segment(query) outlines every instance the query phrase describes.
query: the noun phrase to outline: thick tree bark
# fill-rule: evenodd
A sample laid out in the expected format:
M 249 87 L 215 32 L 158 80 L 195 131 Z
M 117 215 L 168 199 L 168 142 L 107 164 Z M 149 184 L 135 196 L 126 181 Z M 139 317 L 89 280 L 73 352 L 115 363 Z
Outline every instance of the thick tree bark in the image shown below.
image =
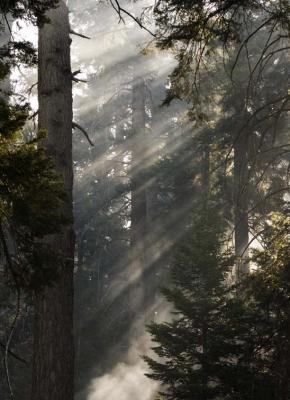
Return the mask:
M 33 375 L 32 400 L 73 400 L 73 381 L 74 377 L 73 364 L 73 291 L 74 241 L 74 235 L 72 224 L 68 224 L 62 227 L 62 232 L 46 239 L 53 249 L 61 250 L 63 261 L 55 263 L 54 267 L 60 271 L 57 280 L 53 285 L 35 294 L 34 356 L 33 363 Z M 72 187 L 73 181 L 72 158 L 72 86 L 70 60 L 70 44 L 68 10 L 62 0 L 57 9 L 49 11 L 48 16 L 51 21 L 39 30 L 39 72 L 38 85 L 39 107 L 39 127 L 47 130 L 47 137 L 44 142 L 48 154 L 55 160 L 56 168 L 63 175 L 65 189 L 67 194 L 64 206 L 64 215 L 72 221 Z

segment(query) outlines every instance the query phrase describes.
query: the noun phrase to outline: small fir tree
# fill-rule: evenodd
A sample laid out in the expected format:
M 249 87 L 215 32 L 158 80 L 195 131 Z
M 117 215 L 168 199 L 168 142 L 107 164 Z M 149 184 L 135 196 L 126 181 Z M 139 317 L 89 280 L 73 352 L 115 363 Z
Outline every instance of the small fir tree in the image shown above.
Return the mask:
M 253 399 L 258 400 L 266 399 L 277 400 L 285 400 L 290 398 L 290 363 L 289 359 L 290 345 L 290 272 L 290 217 L 275 212 L 271 219 L 271 223 L 263 238 L 264 250 L 255 250 L 253 260 L 258 268 L 242 284 L 245 309 L 245 313 L 248 317 L 248 325 L 249 339 L 252 343 L 254 349 L 251 359 L 247 361 L 251 366 L 253 377 L 252 393 L 254 391 Z
M 290 365 L 289 361 L 290 293 L 289 274 L 290 258 L 289 254 L 290 218 L 279 214 L 274 215 L 263 239 L 264 249 L 254 251 L 253 262 L 257 269 L 240 283 L 238 288 L 229 286 L 226 282 L 226 275 L 232 260 L 223 246 L 221 226 L 217 218 L 209 213 L 202 212 L 195 216 L 177 250 L 172 266 L 172 288 L 163 290 L 167 300 L 173 304 L 175 317 L 172 322 L 159 324 L 154 323 L 149 326 L 149 331 L 157 345 L 154 349 L 159 359 L 145 358 L 152 371 L 148 376 L 161 382 L 164 388 L 162 395 L 167 399 L 192 399 L 205 400 L 209 399 L 242 400 L 285 400 L 290 398 Z
M 172 322 L 158 324 L 154 323 L 148 327 L 154 342 L 159 344 L 153 348 L 159 359 L 145 358 L 152 372 L 147 375 L 153 379 L 161 382 L 164 386 L 163 395 L 165 399 L 216 399 L 231 390 L 224 387 L 221 378 L 233 370 L 233 361 L 238 346 L 232 338 L 232 329 L 227 320 L 227 313 L 226 300 L 230 294 L 226 282 L 226 276 L 233 261 L 229 251 L 226 251 L 222 223 L 215 209 L 204 209 L 195 213 L 185 235 L 178 246 L 172 265 L 172 287 L 163 290 L 165 297 L 174 307 L 174 317 Z

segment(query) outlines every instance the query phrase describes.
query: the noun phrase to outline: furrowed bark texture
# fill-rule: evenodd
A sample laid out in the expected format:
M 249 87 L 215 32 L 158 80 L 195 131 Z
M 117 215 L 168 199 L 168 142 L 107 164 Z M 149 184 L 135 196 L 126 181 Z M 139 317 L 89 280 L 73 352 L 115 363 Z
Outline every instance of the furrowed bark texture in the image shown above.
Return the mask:
M 74 250 L 74 234 L 72 224 L 63 226 L 61 234 L 51 236 L 47 239 L 52 248 L 60 250 L 64 260 L 53 266 L 60 271 L 57 281 L 53 285 L 40 292 L 36 293 L 35 300 L 34 350 L 32 400 L 73 400 L 73 352 L 73 282 Z M 44 142 L 48 154 L 55 160 L 56 168 L 63 176 L 65 188 L 67 195 L 64 207 L 65 216 L 72 220 L 72 187 L 73 181 L 72 158 L 72 87 L 70 57 L 70 45 L 68 9 L 61 0 L 59 8 L 48 12 L 50 23 L 41 28 L 39 32 L 39 72 L 38 85 L 39 107 L 39 127 L 47 130 L 47 137 Z

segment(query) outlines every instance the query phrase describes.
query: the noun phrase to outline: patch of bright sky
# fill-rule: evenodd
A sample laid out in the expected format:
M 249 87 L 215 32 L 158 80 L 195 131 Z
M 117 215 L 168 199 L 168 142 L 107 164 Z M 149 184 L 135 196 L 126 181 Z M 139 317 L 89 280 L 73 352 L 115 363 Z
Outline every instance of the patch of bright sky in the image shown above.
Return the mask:
M 37 110 L 38 106 L 37 96 L 36 95 L 37 88 L 36 85 L 30 94 L 28 93 L 29 89 L 37 80 L 37 73 L 36 68 L 28 68 L 22 65 L 21 66 L 13 68 L 11 74 L 10 79 L 13 86 L 13 90 L 17 97 L 21 96 L 28 97 L 27 101 L 28 100 L 31 106 L 32 110 Z M 33 44 L 33 46 L 37 47 L 37 39 L 38 35 L 37 28 L 31 24 L 27 22 L 23 21 L 15 21 L 12 25 L 12 35 L 14 40 L 21 41 L 28 41 Z

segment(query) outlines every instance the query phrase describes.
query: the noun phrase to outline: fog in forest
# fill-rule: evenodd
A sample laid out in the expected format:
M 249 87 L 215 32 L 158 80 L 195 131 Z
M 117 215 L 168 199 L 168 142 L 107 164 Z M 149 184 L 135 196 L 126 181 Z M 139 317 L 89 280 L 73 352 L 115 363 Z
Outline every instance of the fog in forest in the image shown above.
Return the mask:
M 163 110 L 161 106 L 165 98 L 169 75 L 176 63 L 169 52 L 160 53 L 152 43 L 152 37 L 128 17 L 124 24 L 110 5 L 87 1 L 86 8 L 78 2 L 70 2 L 72 28 L 92 39 L 88 40 L 80 38 L 74 39 L 72 50 L 73 70 L 81 70 L 80 78 L 88 83 L 78 83 L 74 89 L 74 105 L 76 122 L 86 129 L 95 147 L 90 147 L 81 132 L 74 132 L 75 164 L 75 210 L 78 241 L 78 269 L 75 276 L 76 290 L 76 380 L 79 391 L 75 398 L 95 400 L 105 398 L 125 400 L 131 398 L 150 400 L 156 392 L 157 385 L 144 376 L 147 367 L 141 357 L 149 352 L 151 345 L 149 335 L 145 333 L 145 323 L 149 323 L 151 319 L 159 320 L 165 307 L 159 295 L 159 286 L 167 273 L 166 253 L 170 251 L 173 241 L 166 237 L 166 232 L 159 232 L 156 176 L 151 172 L 161 156 L 176 150 L 182 144 L 176 140 L 182 134 L 175 131 L 175 119 L 186 112 L 185 106 L 177 103 Z M 139 209 L 141 221 L 136 221 L 137 241 L 146 240 L 146 272 L 138 259 L 143 258 L 144 243 L 134 243 L 135 249 L 130 249 L 131 209 L 132 194 L 127 188 L 132 175 L 141 175 L 141 185 L 137 189 L 140 193 L 140 203 L 146 201 L 146 210 Z M 151 6 L 150 2 L 126 5 L 133 15 L 139 16 L 145 6 Z M 179 210 L 170 222 L 174 226 L 180 217 Z M 141 145 L 132 138 L 132 129 Z M 134 96 L 138 98 L 139 104 L 134 104 Z M 106 221 L 113 226 L 108 227 Z
M 26 51 L 33 61 L 11 63 L 8 77 L 0 78 L 0 114 L 12 120 L 0 138 L 0 156 L 6 157 L 0 168 L 0 197 L 0 245 L 0 303 L 0 349 L 3 353 L 0 388 L 5 400 L 29 400 L 31 389 L 46 378 L 53 385 L 61 368 L 56 351 L 58 340 L 52 343 L 44 336 L 35 357 L 35 345 L 51 303 L 42 302 L 42 292 L 58 289 L 60 299 L 62 290 L 55 284 L 71 262 L 71 297 L 62 297 L 71 315 L 51 315 L 46 327 L 55 325 L 64 351 L 61 320 L 68 318 L 67 334 L 74 346 L 69 355 L 75 400 L 131 400 L 200 399 L 288 400 L 290 395 L 288 350 L 289 346 L 290 185 L 289 82 L 289 6 L 284 2 L 221 2 L 177 2 L 170 0 L 66 0 L 70 21 L 64 38 L 53 44 L 56 52 L 71 39 L 71 69 L 62 67 L 66 54 L 48 60 L 46 77 L 42 50 L 46 44 L 43 38 L 37 39 L 37 27 L 20 13 L 13 21 L 11 15 L 0 21 L 0 28 L 11 21 L 11 30 L 1 31 L 0 48 L 9 41 L 40 43 L 39 60 L 27 49 L 15 49 L 17 57 Z M 29 163 L 32 152 L 48 145 L 51 133 L 37 127 L 46 114 L 41 103 L 56 91 L 61 99 L 65 83 L 73 100 L 72 143 L 68 140 L 72 153 L 67 155 L 57 140 L 52 153 L 65 185 L 65 190 L 59 190 L 59 177 L 44 169 L 44 179 L 38 169 L 51 162 L 42 155 Z M 27 187 L 36 184 L 29 174 L 52 187 L 52 194 L 39 186 L 41 204 L 34 204 L 33 190 L 22 187 L 21 174 L 29 164 Z M 7 166 L 19 143 L 27 145 L 11 174 Z M 65 124 L 65 110 L 58 109 L 50 119 L 55 130 Z M 46 363 L 35 380 L 35 365 L 46 357 L 46 345 L 49 362 L 57 364 L 50 375 Z M 36 255 L 25 247 L 27 234 L 30 246 L 50 245 L 50 252 Z M 65 260 L 52 247 L 65 247 L 69 240 L 73 251 Z M 63 78 L 56 88 L 45 87 L 46 81 Z M 15 115 L 1 105 L 7 99 L 16 109 Z M 29 225 L 38 232 L 40 225 L 46 233 L 33 237 Z M 61 214 L 72 205 L 74 216 Z M 14 122 L 26 115 L 26 122 L 19 126 Z M 38 213 L 41 219 L 34 224 L 33 216 Z M 23 110 L 27 101 L 30 105 L 29 112 Z M 72 224 L 70 234 L 62 231 Z M 51 72 L 50 63 L 60 69 Z M 67 170 L 73 164 L 73 178 Z M 61 1 L 64 16 L 67 9 Z

